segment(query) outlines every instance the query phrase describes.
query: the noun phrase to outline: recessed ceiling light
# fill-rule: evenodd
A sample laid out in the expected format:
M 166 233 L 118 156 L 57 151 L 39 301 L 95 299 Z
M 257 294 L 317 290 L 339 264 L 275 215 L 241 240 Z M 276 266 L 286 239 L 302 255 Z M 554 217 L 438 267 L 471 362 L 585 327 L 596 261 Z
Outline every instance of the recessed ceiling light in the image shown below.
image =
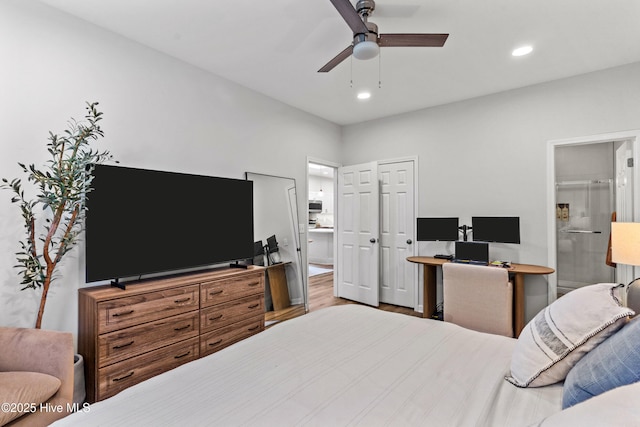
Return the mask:
M 370 98 L 371 97 L 371 93 L 369 92 L 360 92 L 357 94 L 357 98 L 361 100 L 365 100 Z
M 517 48 L 512 51 L 512 56 L 523 56 L 528 54 L 532 52 L 533 48 L 529 44 L 528 46 L 524 46 Z

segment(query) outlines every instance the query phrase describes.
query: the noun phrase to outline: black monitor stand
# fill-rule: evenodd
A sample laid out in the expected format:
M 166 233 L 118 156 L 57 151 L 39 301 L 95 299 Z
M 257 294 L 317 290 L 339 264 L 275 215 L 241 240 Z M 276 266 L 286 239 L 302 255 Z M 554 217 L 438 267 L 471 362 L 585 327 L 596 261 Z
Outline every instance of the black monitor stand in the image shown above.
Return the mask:
M 472 228 L 472 227 L 465 225 L 461 225 L 463 226 L 457 227 L 462 231 L 463 235 L 463 241 L 467 241 L 468 239 L 468 237 L 467 232 L 473 229 Z

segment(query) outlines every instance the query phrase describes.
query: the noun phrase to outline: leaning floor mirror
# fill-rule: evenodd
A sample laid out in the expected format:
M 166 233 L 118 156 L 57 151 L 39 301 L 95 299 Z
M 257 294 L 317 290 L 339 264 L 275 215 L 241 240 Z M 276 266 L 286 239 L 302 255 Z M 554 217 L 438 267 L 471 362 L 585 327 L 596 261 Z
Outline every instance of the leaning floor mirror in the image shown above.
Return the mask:
M 301 240 L 295 179 L 250 172 L 245 172 L 245 179 L 253 181 L 254 207 L 254 231 L 255 249 L 254 264 L 264 265 L 266 269 L 265 294 L 266 325 L 298 316 L 306 313 L 306 288 L 304 281 L 301 247 Z

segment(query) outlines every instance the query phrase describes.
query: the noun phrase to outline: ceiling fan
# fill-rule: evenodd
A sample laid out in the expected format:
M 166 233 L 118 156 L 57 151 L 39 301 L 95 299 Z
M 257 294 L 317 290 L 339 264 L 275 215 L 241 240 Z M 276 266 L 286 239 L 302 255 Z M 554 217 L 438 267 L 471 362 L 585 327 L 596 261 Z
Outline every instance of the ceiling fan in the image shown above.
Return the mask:
M 334 6 L 353 31 L 353 43 L 324 65 L 318 72 L 328 72 L 351 55 L 358 59 L 371 59 L 378 55 L 379 47 L 442 47 L 447 39 L 449 34 L 379 34 L 377 25 L 367 20 L 375 9 L 375 0 L 358 0 L 355 9 L 349 0 L 330 0 Z

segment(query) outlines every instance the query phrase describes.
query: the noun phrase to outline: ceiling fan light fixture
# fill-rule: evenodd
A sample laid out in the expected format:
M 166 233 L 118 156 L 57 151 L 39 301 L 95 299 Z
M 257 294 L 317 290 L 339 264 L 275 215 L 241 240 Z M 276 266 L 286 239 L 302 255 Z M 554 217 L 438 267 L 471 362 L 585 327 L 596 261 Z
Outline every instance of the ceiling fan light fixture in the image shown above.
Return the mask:
M 373 41 L 366 40 L 358 43 L 354 46 L 353 51 L 353 56 L 357 59 L 362 60 L 366 60 L 375 58 L 379 53 L 379 47 L 377 43 Z
M 528 54 L 532 52 L 533 48 L 529 45 L 527 45 L 514 49 L 512 52 L 512 56 L 523 56 Z

